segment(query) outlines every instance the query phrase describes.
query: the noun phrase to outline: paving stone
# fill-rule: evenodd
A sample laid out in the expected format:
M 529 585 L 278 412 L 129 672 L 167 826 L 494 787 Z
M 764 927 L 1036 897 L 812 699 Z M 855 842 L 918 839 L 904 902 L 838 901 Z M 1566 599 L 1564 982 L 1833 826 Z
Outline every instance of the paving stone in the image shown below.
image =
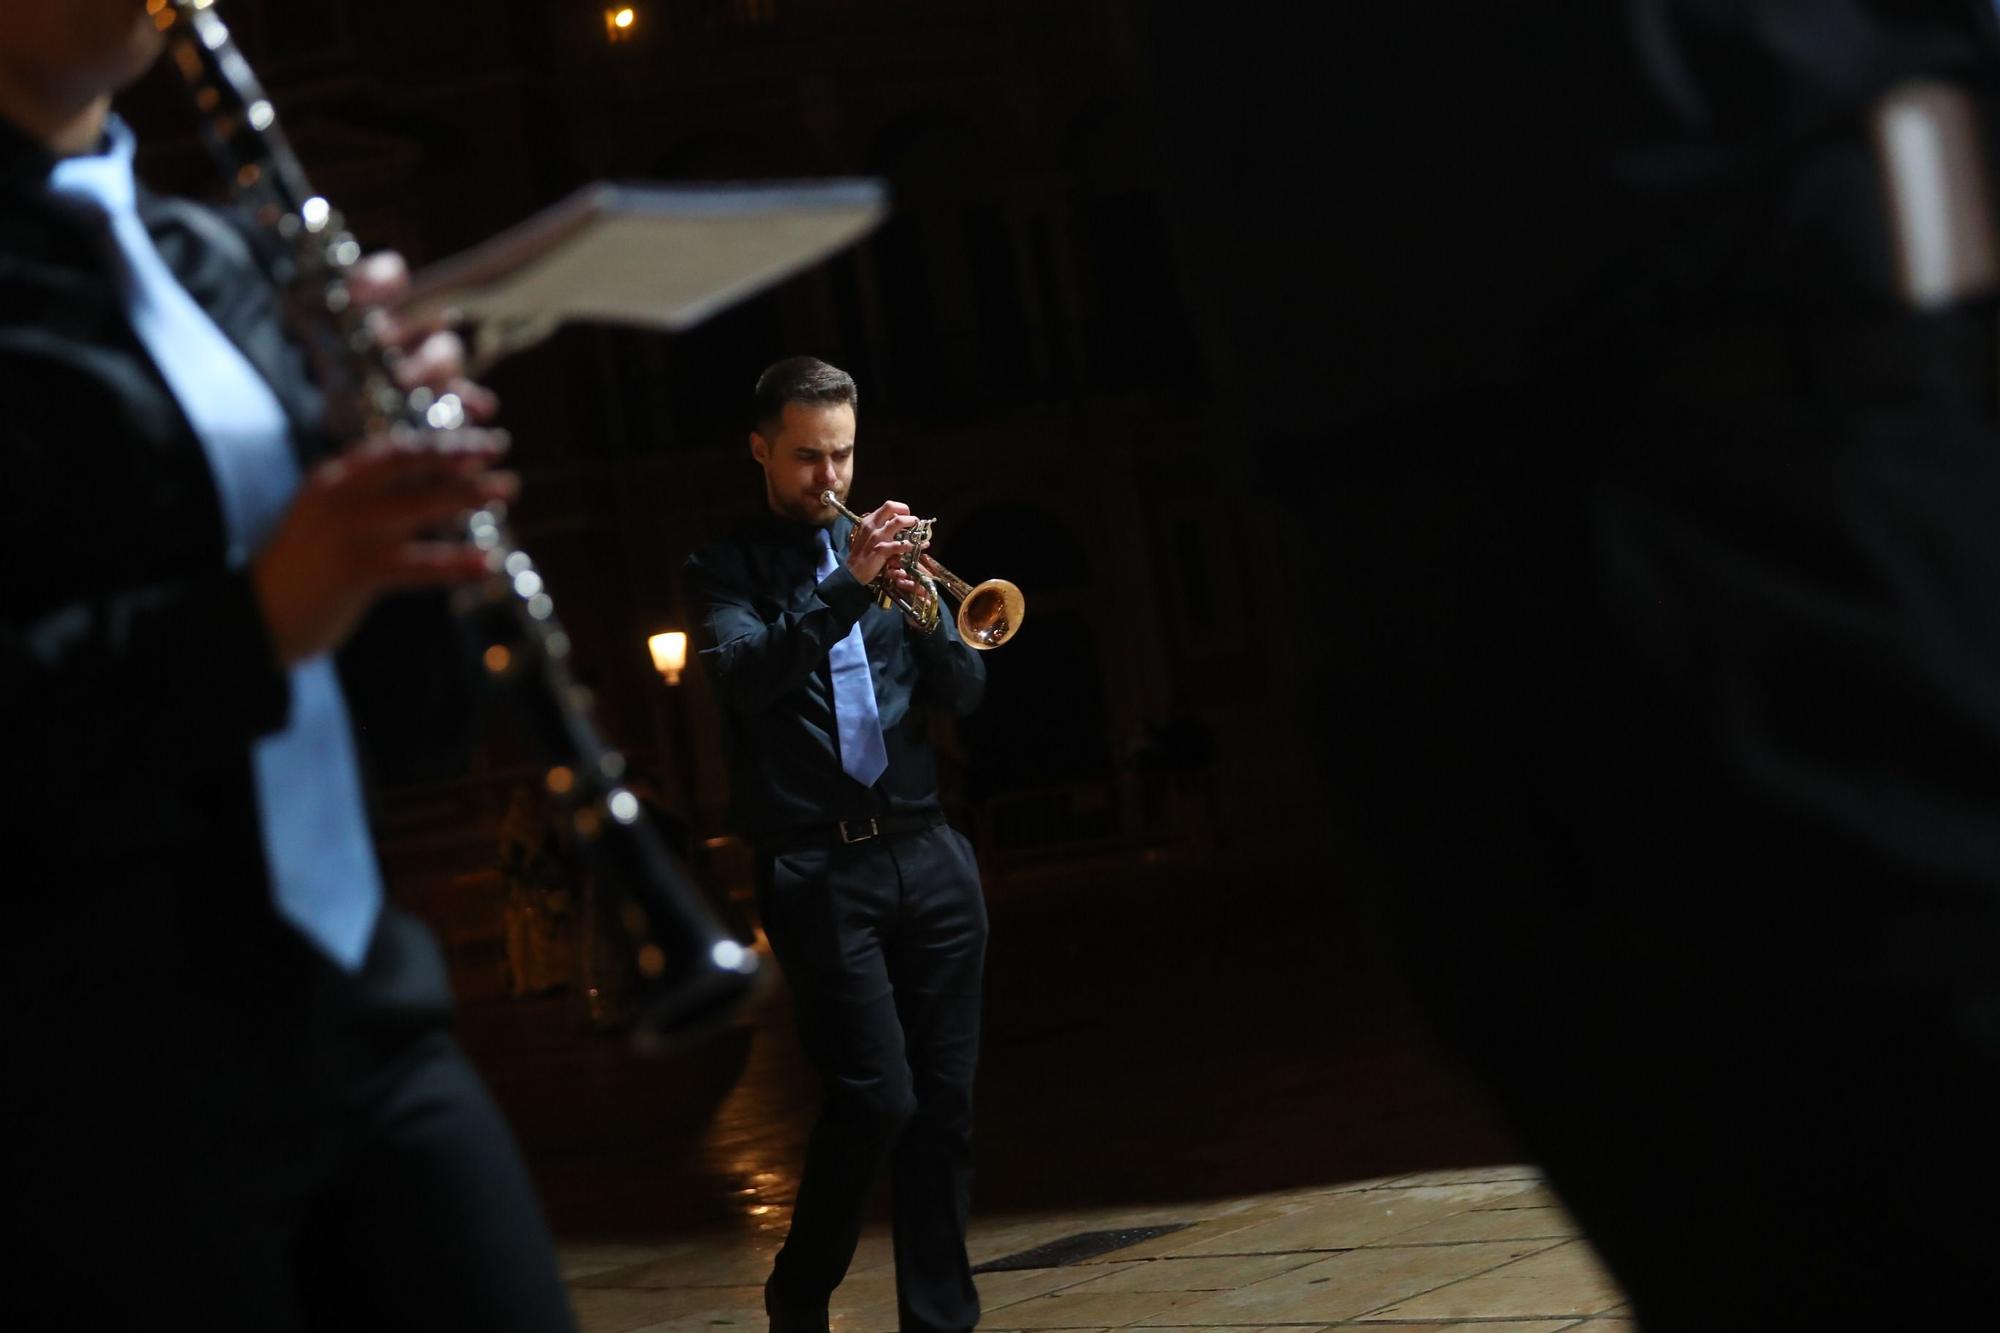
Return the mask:
M 969 1243 L 976 1263 L 1077 1233 L 1191 1220 L 1188 1230 L 1081 1262 L 977 1276 L 986 1328 L 997 1333 L 1079 1332 L 1117 1328 L 1208 1333 L 1309 1333 L 1332 1328 L 1428 1333 L 1460 1328 L 1486 1333 L 1627 1333 L 1632 1327 L 1621 1295 L 1533 1170 L 1503 1166 L 1408 1175 L 1341 1186 L 1138 1208 L 1096 1208 L 977 1219 Z M 583 1333 L 689 1333 L 764 1328 L 760 1288 L 777 1242 L 770 1234 L 721 1229 L 658 1243 L 587 1242 L 564 1245 L 561 1252 Z M 898 1325 L 889 1228 L 878 1223 L 865 1231 L 853 1268 L 830 1304 L 834 1333 L 893 1333 Z

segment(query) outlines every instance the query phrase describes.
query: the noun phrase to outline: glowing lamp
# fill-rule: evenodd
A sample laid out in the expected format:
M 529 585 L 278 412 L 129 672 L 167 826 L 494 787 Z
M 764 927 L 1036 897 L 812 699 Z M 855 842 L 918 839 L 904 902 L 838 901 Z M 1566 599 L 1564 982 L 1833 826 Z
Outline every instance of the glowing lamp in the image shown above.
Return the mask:
M 648 647 L 655 668 L 668 686 L 678 685 L 687 660 L 687 634 L 680 631 L 670 631 L 649 636 Z

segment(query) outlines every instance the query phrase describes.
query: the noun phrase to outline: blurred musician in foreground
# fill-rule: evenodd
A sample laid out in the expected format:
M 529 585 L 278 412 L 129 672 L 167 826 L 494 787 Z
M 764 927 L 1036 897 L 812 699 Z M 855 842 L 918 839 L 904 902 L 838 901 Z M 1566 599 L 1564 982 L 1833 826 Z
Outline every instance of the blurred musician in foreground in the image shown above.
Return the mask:
M 773 364 L 756 384 L 750 452 L 762 470 L 769 514 L 691 556 L 685 575 L 704 665 L 722 708 L 737 824 L 758 851 L 758 909 L 793 996 L 802 1043 L 824 1079 L 825 1101 L 810 1142 L 790 1233 L 765 1290 L 773 1333 L 827 1329 L 827 1301 L 851 1262 L 874 1179 L 891 1162 L 900 1328 L 963 1331 L 980 1313 L 965 1248 L 971 1181 L 971 1095 L 977 1055 L 987 915 L 971 845 L 944 822 L 927 723 L 931 708 L 965 716 L 981 701 L 986 677 L 979 653 L 960 642 L 949 614 L 927 635 L 878 605 L 869 585 L 888 569 L 901 593 L 913 586 L 897 567 L 913 516 L 893 500 L 865 515 L 858 528 L 820 498 L 829 489 L 844 502 L 853 476 L 857 404 L 855 381 L 836 368 L 804 356 Z
M 573 1327 L 539 1208 L 507 1129 L 448 1033 L 449 996 L 436 946 L 414 922 L 385 905 L 364 807 L 364 773 L 406 776 L 451 755 L 470 733 L 464 661 L 438 589 L 483 576 L 479 553 L 432 534 L 480 501 L 512 493 L 498 438 L 477 427 L 423 449 L 404 439 L 325 440 L 315 426 L 320 410 L 247 224 L 134 186 L 131 135 L 108 104 L 157 57 L 161 39 L 140 0 L 16 0 L 0 9 L 0 437 L 8 482 L 0 496 L 0 682 L 14 706 L 8 736 L 16 793 L 7 809 L 9 1075 L 5 1117 L 10 1199 L 26 1225 L 10 1248 L 10 1307 L 46 1294 L 64 1307 L 32 1327 L 142 1325 L 166 1316 L 215 1331 L 315 1328 L 557 1330 Z M 406 382 L 457 387 L 480 415 L 490 396 L 458 381 L 459 347 L 435 330 L 396 329 Z M 364 266 L 354 296 L 383 304 L 407 281 L 399 260 L 386 255 Z
M 1134 0 L 1128 10 L 1179 178 L 1182 230 L 1221 357 L 1277 447 L 1267 460 L 1303 517 L 1299 633 L 1335 786 L 1328 804 L 1373 863 L 1340 868 L 1386 879 L 1408 924 L 1408 957 L 1441 1025 L 1485 1076 L 1653 1331 L 1947 1323 L 1984 1304 L 1999 1243 L 2000 1133 L 2000 471 L 1991 218 L 2000 41 L 1992 0 L 1529 0 L 1268 7 L 1190 24 L 1172 6 Z M 1904 119 L 1913 80 L 1930 80 L 1964 121 Z

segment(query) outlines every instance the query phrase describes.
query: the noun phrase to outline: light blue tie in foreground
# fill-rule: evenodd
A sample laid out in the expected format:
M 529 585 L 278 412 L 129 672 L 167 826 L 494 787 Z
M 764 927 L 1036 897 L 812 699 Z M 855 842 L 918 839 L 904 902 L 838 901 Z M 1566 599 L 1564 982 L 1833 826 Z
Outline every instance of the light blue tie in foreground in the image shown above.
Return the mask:
M 829 659 L 842 769 L 863 785 L 872 787 L 887 768 L 887 755 L 862 631 L 858 622 L 830 651 Z M 827 528 L 819 528 L 818 539 L 822 550 L 817 576 L 823 580 L 838 567 Z
M 184 412 L 204 449 L 221 498 L 230 566 L 242 568 L 282 518 L 300 482 L 286 415 L 266 382 L 170 273 L 136 212 L 131 132 L 114 119 L 109 153 L 58 162 L 49 182 L 54 193 L 82 204 L 101 220 L 122 262 L 121 286 L 130 323 Z M 362 964 L 384 897 L 366 823 L 358 768 L 346 707 L 331 656 L 300 663 L 290 671 L 290 707 L 287 728 L 254 744 L 253 761 L 265 850 L 280 914 L 350 972 Z

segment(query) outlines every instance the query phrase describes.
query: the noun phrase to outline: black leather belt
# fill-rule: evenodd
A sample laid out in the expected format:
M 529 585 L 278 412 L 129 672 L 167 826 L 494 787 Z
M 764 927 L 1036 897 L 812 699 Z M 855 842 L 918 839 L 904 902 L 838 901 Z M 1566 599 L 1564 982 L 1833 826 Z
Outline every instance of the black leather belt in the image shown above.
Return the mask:
M 775 852 L 811 847 L 827 847 L 856 844 L 898 837 L 945 825 L 947 821 L 942 811 L 932 810 L 839 821 L 833 824 L 809 826 L 784 831 L 757 840 L 760 848 Z

